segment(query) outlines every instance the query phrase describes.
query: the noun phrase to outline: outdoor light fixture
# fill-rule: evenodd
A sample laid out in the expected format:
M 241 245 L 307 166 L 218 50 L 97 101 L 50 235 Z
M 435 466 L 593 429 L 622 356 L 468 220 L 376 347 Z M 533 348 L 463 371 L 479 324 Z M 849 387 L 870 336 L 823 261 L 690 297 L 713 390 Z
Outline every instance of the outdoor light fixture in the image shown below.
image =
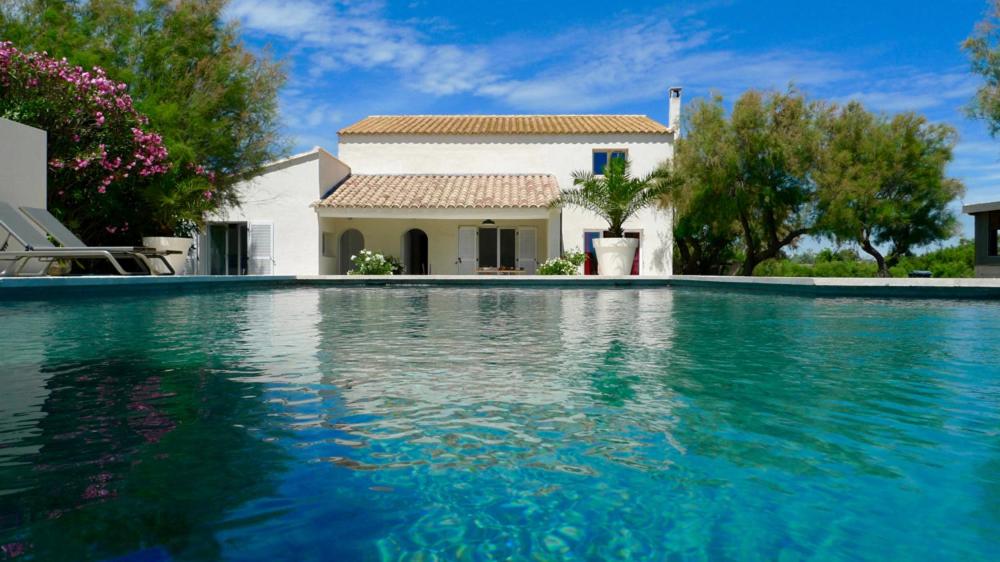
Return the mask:
M 495 222 L 491 219 L 487 219 L 482 222 L 483 225 L 495 225 Z

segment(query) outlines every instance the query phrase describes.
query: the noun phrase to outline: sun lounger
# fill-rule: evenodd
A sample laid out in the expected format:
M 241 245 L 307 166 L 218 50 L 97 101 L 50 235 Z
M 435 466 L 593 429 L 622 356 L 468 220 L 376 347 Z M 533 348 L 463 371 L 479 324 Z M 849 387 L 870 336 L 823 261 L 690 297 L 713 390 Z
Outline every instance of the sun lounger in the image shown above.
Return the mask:
M 20 210 L 43 231 L 63 247 L 90 248 L 46 209 L 26 207 L 21 207 Z M 122 247 L 101 247 L 101 249 L 126 254 L 139 254 L 147 258 L 156 259 L 161 262 L 169 273 L 164 273 L 170 275 L 175 273 L 165 256 L 180 253 L 176 251 L 159 251 L 155 248 L 139 246 L 126 246 Z M 150 270 L 155 274 L 156 270 Z
M 38 230 L 33 226 L 15 209 L 7 203 L 0 201 L 0 228 L 4 231 L 0 233 L 0 276 L 44 275 L 52 261 L 63 259 L 104 259 L 121 275 L 134 275 L 138 273 L 127 271 L 118 260 L 122 258 L 134 260 L 144 271 L 137 274 L 153 274 L 153 268 L 147 257 L 130 249 L 126 251 L 120 248 L 86 247 L 56 247 Z

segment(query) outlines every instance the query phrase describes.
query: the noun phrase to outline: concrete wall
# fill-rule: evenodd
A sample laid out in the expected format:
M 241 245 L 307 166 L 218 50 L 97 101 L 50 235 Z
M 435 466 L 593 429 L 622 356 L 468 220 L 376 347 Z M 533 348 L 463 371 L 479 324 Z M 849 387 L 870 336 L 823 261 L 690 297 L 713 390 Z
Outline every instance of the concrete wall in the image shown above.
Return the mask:
M 330 154 L 320 149 L 284 160 L 271 165 L 259 176 L 240 186 L 241 207 L 222 210 L 207 218 L 207 222 L 269 222 L 273 224 L 274 251 L 273 256 L 273 275 L 314 275 L 319 273 L 321 257 L 320 247 L 321 241 L 317 216 L 311 204 L 348 174 L 349 168 Z M 204 274 L 210 271 L 206 251 L 200 251 L 198 272 Z M 203 249 L 207 250 L 207 237 L 203 232 L 200 238 Z
M 47 195 L 47 140 L 45 131 L 0 118 L 0 201 L 6 202 L 16 207 L 25 206 L 45 208 Z
M 572 171 L 591 169 L 593 149 L 625 149 L 637 175 L 649 173 L 673 155 L 673 136 L 669 134 L 655 135 L 500 135 L 452 136 L 386 135 L 344 135 L 340 140 L 338 156 L 357 174 L 449 173 L 546 173 L 556 175 L 561 188 L 572 188 Z M 627 228 L 641 231 L 642 259 L 641 274 L 670 274 L 672 270 L 672 233 L 670 211 L 648 208 L 627 224 Z M 576 208 L 565 208 L 562 217 L 562 245 L 565 250 L 582 249 L 584 230 L 606 230 L 606 223 L 595 214 Z
M 458 230 L 460 226 L 480 226 L 481 220 L 419 219 L 337 218 L 321 217 L 319 221 L 321 233 L 329 233 L 328 240 L 327 257 L 321 257 L 320 274 L 345 274 L 339 268 L 339 242 L 343 231 L 354 228 L 360 231 L 364 237 L 364 248 L 399 258 L 402 256 L 403 236 L 408 230 L 415 228 L 423 230 L 428 235 L 428 263 L 431 275 L 453 275 L 458 273 Z M 545 235 L 548 221 L 536 219 L 495 219 L 498 228 L 534 227 L 536 231 L 536 261 L 543 262 L 548 254 L 548 246 Z

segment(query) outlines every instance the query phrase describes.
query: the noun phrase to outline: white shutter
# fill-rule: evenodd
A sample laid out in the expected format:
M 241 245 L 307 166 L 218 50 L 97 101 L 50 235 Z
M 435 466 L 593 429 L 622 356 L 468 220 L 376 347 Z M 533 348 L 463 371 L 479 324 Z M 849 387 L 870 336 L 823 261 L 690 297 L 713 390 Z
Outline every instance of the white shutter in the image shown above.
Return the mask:
M 536 274 L 537 257 L 536 229 L 533 227 L 520 227 L 518 230 L 518 244 L 517 248 L 518 254 L 518 265 L 519 269 L 523 269 L 526 274 L 531 275 Z
M 273 244 L 274 240 L 273 229 L 273 224 L 269 222 L 251 222 L 249 226 L 248 263 L 248 273 L 252 275 L 272 275 L 274 270 L 274 257 Z
M 192 271 L 197 275 L 206 275 L 210 274 L 210 260 L 209 233 L 208 235 L 209 224 L 206 223 L 204 230 L 198 233 L 196 239 L 196 267 L 188 271 Z
M 478 227 L 463 226 L 459 227 L 457 268 L 459 274 L 472 274 L 476 272 L 477 241 Z

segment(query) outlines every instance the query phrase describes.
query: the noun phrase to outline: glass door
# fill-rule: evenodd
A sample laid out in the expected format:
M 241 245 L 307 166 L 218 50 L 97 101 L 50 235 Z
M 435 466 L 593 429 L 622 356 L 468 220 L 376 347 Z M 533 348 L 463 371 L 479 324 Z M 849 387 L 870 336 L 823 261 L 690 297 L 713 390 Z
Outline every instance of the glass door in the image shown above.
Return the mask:
M 516 269 L 517 254 L 516 249 L 516 228 L 480 228 L 478 244 L 479 248 L 479 259 L 478 264 L 481 269 L 491 269 L 507 271 L 512 271 Z
M 247 223 L 241 222 L 237 223 L 215 223 L 209 225 L 209 252 L 210 256 L 209 273 L 213 275 L 246 275 L 248 262 L 247 257 L 248 236 Z

